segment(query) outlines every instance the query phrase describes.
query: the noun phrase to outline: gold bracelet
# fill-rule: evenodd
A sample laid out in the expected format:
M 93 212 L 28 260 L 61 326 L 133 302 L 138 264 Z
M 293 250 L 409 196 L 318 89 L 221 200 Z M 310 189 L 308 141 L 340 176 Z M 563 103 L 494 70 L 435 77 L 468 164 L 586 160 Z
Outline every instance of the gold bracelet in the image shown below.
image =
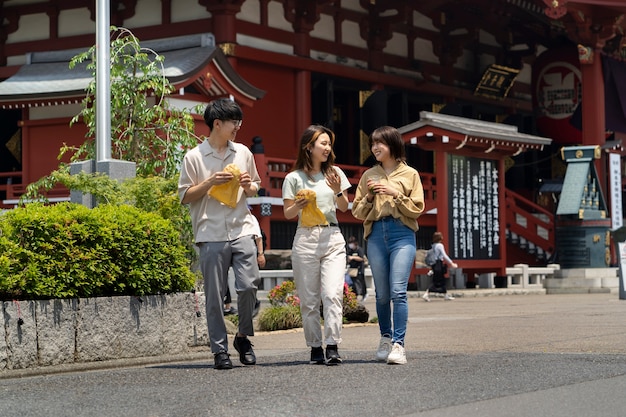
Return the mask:
M 259 256 L 264 256 L 264 252 L 258 252 L 257 254 L 257 258 Z

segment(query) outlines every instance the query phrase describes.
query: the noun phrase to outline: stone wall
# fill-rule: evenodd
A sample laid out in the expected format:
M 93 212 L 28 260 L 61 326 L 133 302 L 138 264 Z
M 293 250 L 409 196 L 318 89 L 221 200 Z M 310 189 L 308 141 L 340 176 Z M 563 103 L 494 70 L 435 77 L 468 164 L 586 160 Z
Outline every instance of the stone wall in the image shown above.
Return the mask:
M 200 293 L 178 293 L 178 294 L 135 297 L 128 296 L 55 300 L 3 301 L 4 337 L 0 338 L 0 372 L 9 369 L 20 369 L 83 362 L 184 353 L 189 352 L 195 347 L 208 345 L 204 294 Z

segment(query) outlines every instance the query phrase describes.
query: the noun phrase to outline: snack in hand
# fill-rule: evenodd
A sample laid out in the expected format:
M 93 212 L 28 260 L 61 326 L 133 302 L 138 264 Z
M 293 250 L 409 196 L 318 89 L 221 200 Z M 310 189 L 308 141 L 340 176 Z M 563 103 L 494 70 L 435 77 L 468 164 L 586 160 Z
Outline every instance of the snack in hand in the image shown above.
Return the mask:
M 309 201 L 309 202 L 302 210 L 300 217 L 300 222 L 303 227 L 310 227 L 327 224 L 326 218 L 322 212 L 319 209 L 316 202 L 316 195 L 315 191 L 308 189 L 302 189 L 297 192 L 295 198 L 296 200 L 305 199 Z
M 209 189 L 209 195 L 222 203 L 232 208 L 236 207 L 239 191 L 239 184 L 241 172 L 238 166 L 231 163 L 224 168 L 224 172 L 227 172 L 233 174 L 233 178 L 227 182 L 219 185 L 215 185 Z
M 309 201 L 314 202 L 316 201 L 316 195 L 315 191 L 308 189 L 300 189 L 296 194 L 295 198 L 296 200 L 305 199 Z
M 233 174 L 233 180 L 236 180 L 236 182 L 239 182 L 241 172 L 239 168 L 236 164 L 232 163 L 229 163 L 224 169 L 224 171 Z
M 372 185 L 368 187 L 370 193 L 375 194 L 376 194 L 376 192 L 374 188 L 374 186 L 380 182 L 380 176 L 376 175 L 373 175 L 369 177 L 369 181 L 370 179 Z

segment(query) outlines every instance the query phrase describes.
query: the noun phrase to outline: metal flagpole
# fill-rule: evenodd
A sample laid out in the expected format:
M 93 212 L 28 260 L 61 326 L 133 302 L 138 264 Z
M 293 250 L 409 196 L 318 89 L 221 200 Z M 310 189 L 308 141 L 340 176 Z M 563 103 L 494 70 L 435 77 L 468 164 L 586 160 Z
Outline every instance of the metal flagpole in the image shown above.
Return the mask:
M 110 86 L 110 37 L 109 33 L 110 21 L 110 4 L 109 0 L 97 0 L 96 21 L 96 91 L 96 162 L 107 161 L 111 159 L 111 127 L 110 104 L 111 89 Z
M 110 0 L 96 0 L 96 95 L 95 99 L 96 113 L 96 134 L 95 161 L 91 160 L 71 163 L 70 173 L 75 174 L 82 172 L 92 173 L 97 172 L 105 174 L 111 179 L 122 180 L 136 176 L 136 163 L 128 161 L 116 160 L 111 159 L 111 107 L 110 62 Z M 95 198 L 91 194 L 70 190 L 71 201 L 93 208 L 96 204 Z

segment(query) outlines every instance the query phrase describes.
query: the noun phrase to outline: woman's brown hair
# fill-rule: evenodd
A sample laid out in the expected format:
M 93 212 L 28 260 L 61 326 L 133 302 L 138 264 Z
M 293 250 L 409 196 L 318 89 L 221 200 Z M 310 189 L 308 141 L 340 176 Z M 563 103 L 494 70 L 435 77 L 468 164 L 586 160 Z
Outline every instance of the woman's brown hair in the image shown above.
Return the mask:
M 321 164 L 321 172 L 325 175 L 330 173 L 335 160 L 335 156 L 333 148 L 335 137 L 334 133 L 327 127 L 319 125 L 311 125 L 305 129 L 301 137 L 299 151 L 293 170 L 302 170 L 309 173 L 313 168 L 313 163 L 311 158 L 310 149 L 314 144 L 321 134 L 325 133 L 329 136 L 331 144 L 331 151 L 326 161 Z
M 432 242 L 434 243 L 438 243 L 443 241 L 443 234 L 440 232 L 435 232 L 433 235 Z
M 390 156 L 397 161 L 403 162 L 406 160 L 404 144 L 400 133 L 396 128 L 389 126 L 382 126 L 373 131 L 370 136 L 368 142 L 370 150 L 371 150 L 373 143 L 382 143 L 388 146 L 390 151 Z

